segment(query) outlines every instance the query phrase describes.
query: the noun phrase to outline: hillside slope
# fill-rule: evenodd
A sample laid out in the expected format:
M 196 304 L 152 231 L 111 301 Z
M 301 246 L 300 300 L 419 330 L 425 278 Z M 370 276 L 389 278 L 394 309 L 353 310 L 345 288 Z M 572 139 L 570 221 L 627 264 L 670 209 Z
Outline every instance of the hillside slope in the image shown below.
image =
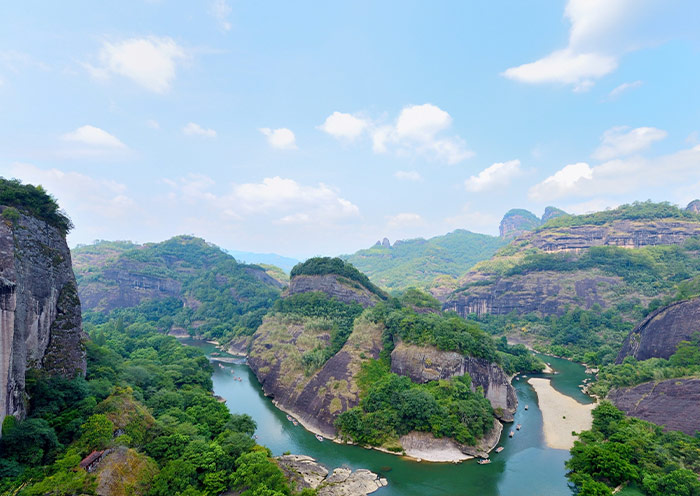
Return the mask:
M 391 290 L 412 287 L 428 288 L 436 286 L 448 287 L 475 264 L 492 256 L 505 242 L 502 238 L 461 230 L 457 230 L 448 234 L 427 239 L 416 239 L 397 241 L 392 245 L 388 242 L 378 243 L 369 249 L 361 250 L 351 255 L 341 256 L 368 276 L 375 284 Z
M 162 329 L 191 333 L 214 339 L 231 336 L 238 333 L 251 334 L 261 322 L 263 316 L 279 296 L 282 284 L 259 266 L 241 264 L 217 247 L 201 239 L 188 236 L 179 236 L 163 242 L 137 245 L 126 242 L 100 242 L 94 245 L 77 247 L 73 252 L 74 266 L 80 297 L 89 319 L 105 320 L 103 315 L 132 308 L 144 313 L 155 313 Z

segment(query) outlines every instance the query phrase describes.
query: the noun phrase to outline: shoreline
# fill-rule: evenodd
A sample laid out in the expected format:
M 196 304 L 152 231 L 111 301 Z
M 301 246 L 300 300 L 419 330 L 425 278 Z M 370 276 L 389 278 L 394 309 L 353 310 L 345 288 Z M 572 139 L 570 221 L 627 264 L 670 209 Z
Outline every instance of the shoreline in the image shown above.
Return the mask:
M 569 450 L 573 445 L 577 437 L 572 435 L 572 431 L 579 432 L 590 429 L 592 425 L 592 411 L 598 403 L 583 404 L 553 388 L 550 378 L 529 378 L 527 382 L 534 388 L 537 395 L 539 407 L 542 413 L 545 444 L 550 448 L 555 449 Z

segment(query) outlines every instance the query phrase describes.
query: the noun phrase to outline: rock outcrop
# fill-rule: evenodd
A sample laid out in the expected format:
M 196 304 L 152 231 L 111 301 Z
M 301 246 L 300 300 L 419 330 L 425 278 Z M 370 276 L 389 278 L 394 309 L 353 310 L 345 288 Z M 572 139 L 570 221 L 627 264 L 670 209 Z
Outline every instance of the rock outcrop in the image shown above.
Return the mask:
M 382 345 L 381 339 L 382 327 L 363 319 L 358 319 L 345 345 L 320 368 L 308 376 L 302 358 L 304 354 L 318 347 L 325 348 L 330 342 L 329 329 L 316 327 L 312 322 L 285 320 L 284 316 L 273 315 L 266 317 L 262 325 L 254 334 L 248 357 L 248 363 L 262 385 L 264 393 L 272 398 L 278 407 L 292 414 L 308 429 L 332 438 L 336 435 L 334 422 L 339 414 L 359 404 L 359 391 L 354 379 L 363 361 L 378 358 Z
M 22 418 L 25 414 L 25 371 L 30 368 L 40 368 L 51 374 L 73 377 L 86 372 L 86 357 L 82 341 L 83 337 L 80 305 L 75 278 L 71 266 L 71 256 L 62 231 L 32 216 L 21 214 L 13 221 L 3 219 L 0 224 L 0 426 L 6 414 Z M 0 207 L 1 212 L 7 207 Z
M 450 438 L 435 438 L 432 433 L 414 431 L 400 437 L 399 441 L 407 456 L 433 462 L 456 462 L 476 457 L 481 458 L 489 458 L 489 453 L 498 443 L 504 426 L 498 421 L 494 419 L 493 428 L 475 446 L 463 445 Z
M 541 220 L 534 214 L 528 210 L 520 209 L 512 209 L 504 215 L 499 226 L 499 233 L 501 238 L 514 238 L 519 236 L 525 232 L 533 229 L 541 224 Z
M 315 291 L 322 292 L 346 304 L 358 303 L 364 307 L 374 306 L 379 300 L 378 296 L 373 293 L 359 283 L 335 274 L 326 274 L 324 275 L 299 275 L 295 276 L 291 279 L 287 294 L 290 295 Z
M 546 206 L 545 210 L 541 219 L 541 223 L 544 224 L 550 220 L 554 218 L 559 217 L 564 215 L 568 215 L 566 212 L 556 207 L 550 206 Z
M 294 482 L 297 490 L 310 488 L 318 490 L 318 496 L 365 496 L 372 493 L 378 489 L 387 485 L 387 480 L 366 469 L 351 470 L 346 468 L 335 468 L 330 475 L 328 469 L 309 456 L 299 455 L 284 455 L 276 458 L 276 462 L 290 481 Z
M 658 382 L 647 382 L 634 387 L 615 389 L 608 394 L 608 398 L 620 409 L 628 415 L 663 426 L 668 430 L 677 430 L 693 436 L 700 428 L 700 378 L 681 378 L 679 379 L 671 379 Z
M 490 401 L 500 419 L 508 422 L 513 421 L 513 415 L 517 407 L 517 395 L 508 377 L 502 369 L 496 364 L 484 359 L 466 356 L 456 352 L 438 350 L 434 347 L 420 346 L 400 342 L 395 347 L 391 355 L 391 371 L 397 374 L 407 376 L 414 382 L 423 383 L 468 374 L 472 380 L 472 388 L 483 387 L 485 397 Z
M 695 214 L 700 214 L 700 199 L 696 199 L 696 200 L 691 201 L 687 206 L 685 210 Z
M 700 332 L 700 296 L 689 300 L 676 302 L 656 310 L 647 316 L 626 338 L 618 355 L 616 363 L 622 363 L 625 357 L 632 356 L 638 360 L 645 360 L 651 358 L 662 358 L 667 359 L 674 354 L 680 342 L 691 340 L 694 334 Z

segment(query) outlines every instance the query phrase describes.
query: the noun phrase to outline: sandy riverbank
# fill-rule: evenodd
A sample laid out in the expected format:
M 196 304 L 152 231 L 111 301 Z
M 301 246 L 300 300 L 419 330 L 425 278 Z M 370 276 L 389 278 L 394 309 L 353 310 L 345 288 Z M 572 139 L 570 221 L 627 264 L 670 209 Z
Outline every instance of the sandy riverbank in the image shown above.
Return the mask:
M 543 416 L 543 429 L 547 446 L 554 449 L 570 449 L 577 438 L 570 433 L 591 429 L 592 417 L 591 411 L 596 407 L 595 403 L 585 405 L 578 402 L 572 398 L 561 393 L 553 388 L 549 379 L 539 378 L 529 378 L 528 383 L 532 385 L 538 395 L 538 403 Z

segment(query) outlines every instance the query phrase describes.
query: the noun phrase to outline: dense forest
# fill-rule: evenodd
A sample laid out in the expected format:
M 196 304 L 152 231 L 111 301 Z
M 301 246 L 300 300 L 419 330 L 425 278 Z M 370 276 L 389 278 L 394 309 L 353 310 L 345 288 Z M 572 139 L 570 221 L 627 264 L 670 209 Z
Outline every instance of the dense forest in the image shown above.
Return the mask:
M 156 332 L 141 322 L 118 319 L 98 325 L 86 324 L 92 340 L 87 342 L 88 376 L 71 379 L 47 377 L 37 370 L 28 375 L 29 416 L 19 424 L 11 415 L 5 419 L 0 440 L 0 492 L 23 495 L 97 494 L 97 489 L 107 486 L 126 494 L 205 496 L 233 489 L 242 495 L 289 496 L 293 493 L 281 471 L 271 459 L 269 451 L 254 441 L 255 422 L 247 415 L 234 415 L 212 395 L 211 366 L 201 351 L 181 345 L 176 339 Z M 96 450 L 103 458 L 96 473 L 79 468 L 81 461 Z

